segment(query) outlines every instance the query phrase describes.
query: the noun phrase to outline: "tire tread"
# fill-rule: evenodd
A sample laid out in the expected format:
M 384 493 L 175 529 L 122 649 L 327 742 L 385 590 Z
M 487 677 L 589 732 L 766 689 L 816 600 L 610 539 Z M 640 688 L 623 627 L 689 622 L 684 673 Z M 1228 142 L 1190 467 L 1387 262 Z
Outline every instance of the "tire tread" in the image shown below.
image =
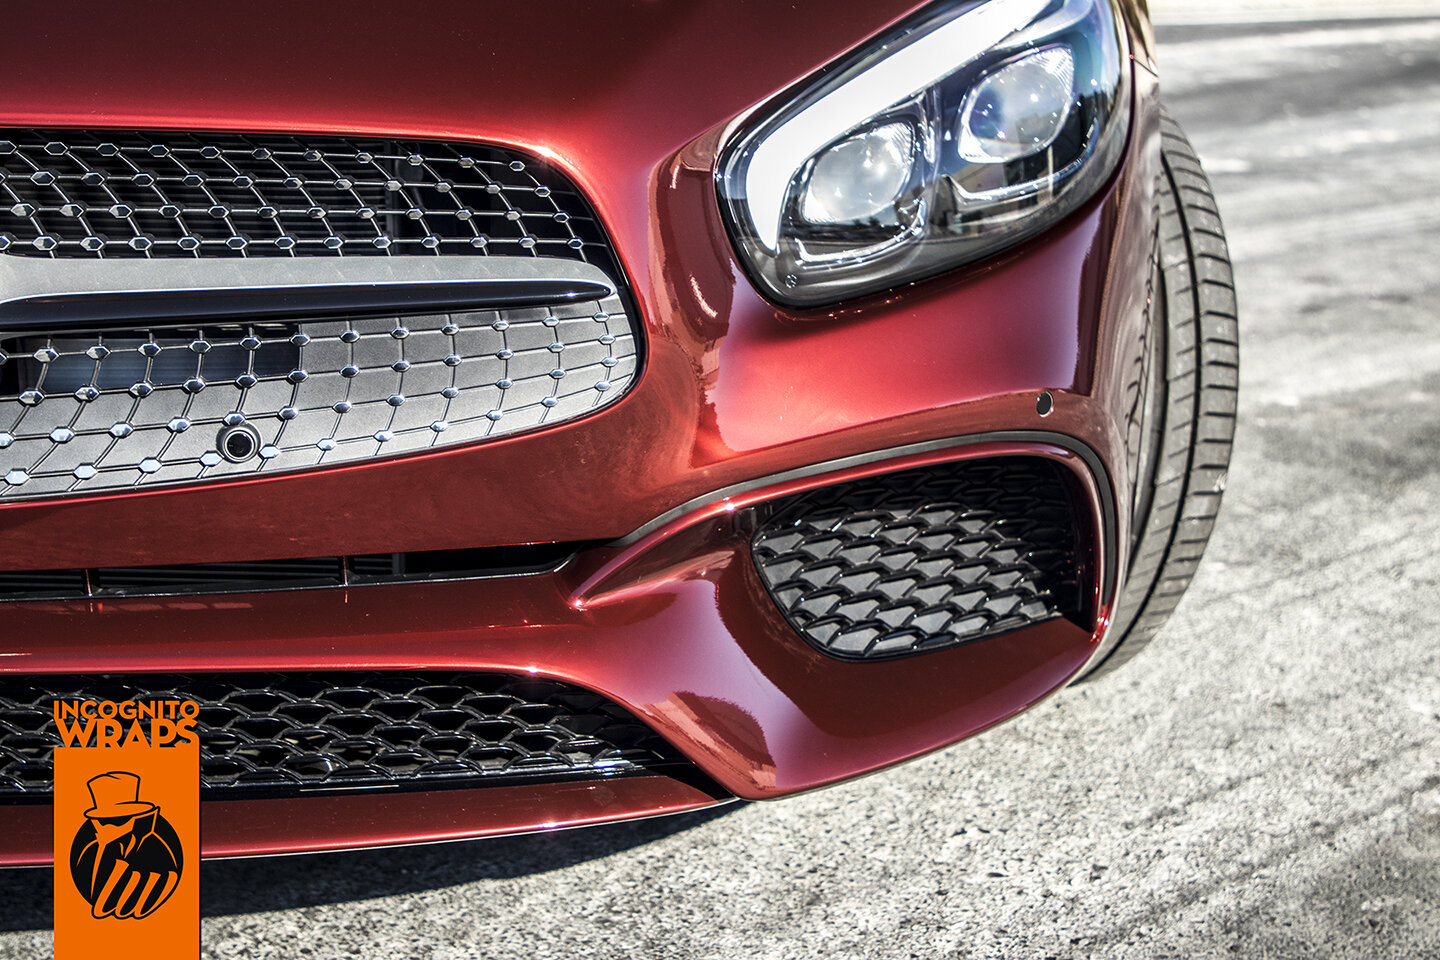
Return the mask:
M 1227 242 L 1213 193 L 1199 160 L 1178 124 L 1162 109 L 1162 173 L 1157 234 L 1166 323 L 1165 424 L 1159 435 L 1162 448 L 1156 457 L 1147 516 L 1135 520 L 1143 525 L 1117 605 L 1113 644 L 1081 679 L 1107 674 L 1135 657 L 1159 632 L 1180 602 L 1199 566 L 1219 512 L 1233 444 L 1237 410 L 1239 354 L 1236 296 Z

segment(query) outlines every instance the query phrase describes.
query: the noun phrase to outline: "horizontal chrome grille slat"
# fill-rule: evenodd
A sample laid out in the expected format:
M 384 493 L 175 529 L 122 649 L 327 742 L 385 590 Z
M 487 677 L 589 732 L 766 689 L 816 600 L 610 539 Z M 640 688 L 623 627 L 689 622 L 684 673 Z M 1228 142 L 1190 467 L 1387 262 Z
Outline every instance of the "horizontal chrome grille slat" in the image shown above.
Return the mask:
M 605 299 L 617 293 L 613 281 L 593 265 L 555 258 L 438 259 L 414 257 L 336 260 L 228 260 L 199 264 L 173 260 L 131 261 L 61 261 L 0 257 L 0 335 L 24 332 L 95 331 L 136 326 L 190 325 L 208 322 L 333 317 L 354 318 L 550 306 Z

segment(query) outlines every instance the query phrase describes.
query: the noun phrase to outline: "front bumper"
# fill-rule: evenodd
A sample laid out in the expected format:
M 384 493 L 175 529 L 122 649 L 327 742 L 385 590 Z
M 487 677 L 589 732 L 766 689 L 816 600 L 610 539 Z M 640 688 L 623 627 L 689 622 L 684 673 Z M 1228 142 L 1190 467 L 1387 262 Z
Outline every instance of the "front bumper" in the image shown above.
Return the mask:
M 655 251 L 647 263 L 627 263 L 648 335 L 645 366 L 630 396 L 601 413 L 554 429 L 467 447 L 301 474 L 100 497 L 0 504 L 0 569 L 74 567 L 79 543 L 87 566 L 199 563 L 563 541 L 605 541 L 554 573 L 522 577 L 239 595 L 5 604 L 4 671 L 23 674 L 471 668 L 552 677 L 601 693 L 627 708 L 678 749 L 704 775 L 690 780 L 662 776 L 474 790 L 228 801 L 207 804 L 202 847 L 206 855 L 258 854 L 480 836 L 692 809 L 730 797 L 767 799 L 860 775 L 946 745 L 1002 721 L 1058 690 L 1093 657 L 1103 639 L 1129 539 L 1128 435 L 1153 233 L 1151 194 L 1158 157 L 1154 92 L 1140 87 L 1126 162 L 1109 188 L 1058 229 L 994 261 L 833 311 L 786 315 L 755 294 L 731 257 L 710 184 L 715 132 L 673 155 L 652 181 L 655 235 L 628 247 Z M 800 489 L 928 463 L 1012 455 L 1045 457 L 1071 473 L 1088 507 L 1094 622 L 1082 627 L 1061 618 L 973 644 L 898 660 L 851 664 L 822 654 L 799 638 L 770 600 L 749 556 L 743 508 Z M 10 807 L 0 864 L 49 862 L 51 837 L 48 805 Z M 1042 417 L 1035 404 L 1041 390 L 1054 396 L 1054 411 Z
M 396 795 L 222 801 L 206 805 L 204 848 L 206 855 L 249 854 L 479 835 L 684 810 L 731 796 L 763 800 L 853 777 L 940 747 L 1001 721 L 1052 693 L 1083 665 L 1094 650 L 1095 633 L 1062 619 L 949 650 L 879 663 L 847 663 L 822 654 L 799 639 L 771 602 L 749 556 L 749 535 L 734 522 L 747 505 L 823 483 L 954 459 L 1023 455 L 1047 458 L 1070 470 L 1094 506 L 1093 529 L 1114 528 L 1100 506 L 1110 499 L 1085 457 L 1052 442 L 963 441 L 735 493 L 663 525 L 628 546 L 590 551 L 557 573 L 516 578 L 278 593 L 10 605 L 7 621 L 20 636 L 46 638 L 44 648 L 17 651 L 28 673 L 240 672 L 326 668 L 381 670 L 457 669 L 550 677 L 588 688 L 619 702 L 686 755 L 705 776 L 690 782 L 656 775 L 597 782 Z M 49 806 L 22 806 L 7 813 L 17 824 L 5 853 L 8 862 L 44 862 L 50 853 Z M 100 670 L 94 636 L 108 640 Z M 1114 563 L 1100 558 L 1100 576 Z

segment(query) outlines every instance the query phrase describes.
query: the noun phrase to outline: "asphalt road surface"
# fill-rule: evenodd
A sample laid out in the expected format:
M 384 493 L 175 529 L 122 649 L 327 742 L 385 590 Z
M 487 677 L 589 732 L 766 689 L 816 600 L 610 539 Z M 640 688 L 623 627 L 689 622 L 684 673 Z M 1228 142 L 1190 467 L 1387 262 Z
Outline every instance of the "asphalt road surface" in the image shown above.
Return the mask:
M 783 802 L 615 827 L 394 851 L 207 864 L 204 871 L 204 951 L 215 958 L 328 957 L 461 958 L 704 957 L 1440 957 L 1440 401 L 1440 18 L 1331 24 L 1174 27 L 1161 33 L 1167 101 L 1209 165 L 1231 237 L 1241 301 L 1243 365 L 1239 436 L 1225 507 L 1204 568 L 1161 642 L 1117 674 L 1072 690 L 1009 725 L 935 756 L 861 781 Z M 49 873 L 0 873 L 0 959 L 49 954 Z

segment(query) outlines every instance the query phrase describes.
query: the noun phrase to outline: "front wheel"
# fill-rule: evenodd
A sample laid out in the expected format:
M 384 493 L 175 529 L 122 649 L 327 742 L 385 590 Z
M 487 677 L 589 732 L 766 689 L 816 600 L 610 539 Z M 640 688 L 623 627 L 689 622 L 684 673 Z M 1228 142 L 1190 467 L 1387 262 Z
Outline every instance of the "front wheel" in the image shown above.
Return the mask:
M 1227 245 L 1212 190 L 1195 153 L 1178 124 L 1162 110 L 1162 175 L 1159 187 L 1158 253 L 1152 278 L 1151 319 L 1146 335 L 1146 360 L 1142 365 L 1133 448 L 1136 494 L 1131 504 L 1133 540 L 1130 567 L 1118 597 L 1107 647 L 1083 678 L 1099 676 L 1129 661 L 1162 629 L 1192 580 L 1213 529 L 1225 486 L 1235 425 L 1238 378 L 1238 333 L 1235 296 Z

